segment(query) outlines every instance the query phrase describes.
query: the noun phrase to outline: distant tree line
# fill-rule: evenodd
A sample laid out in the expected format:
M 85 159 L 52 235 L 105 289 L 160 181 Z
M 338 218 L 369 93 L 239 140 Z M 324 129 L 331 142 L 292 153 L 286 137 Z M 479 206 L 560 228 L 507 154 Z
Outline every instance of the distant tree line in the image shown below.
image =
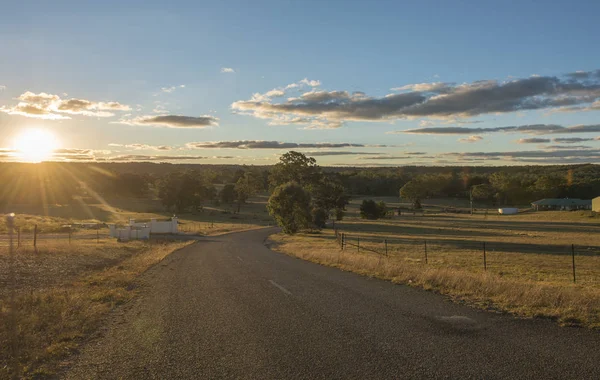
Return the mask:
M 469 198 L 492 205 L 521 205 L 543 198 L 575 198 L 590 199 L 600 195 L 600 165 L 480 167 L 420 167 L 372 168 L 330 168 L 318 166 L 314 159 L 297 152 L 287 152 L 276 165 L 265 166 L 134 163 L 62 163 L 54 162 L 35 164 L 0 162 L 0 207 L 15 204 L 48 205 L 72 203 L 76 197 L 114 197 L 159 198 L 167 209 L 179 212 L 193 211 L 210 202 L 230 204 L 239 211 L 252 195 L 263 192 L 274 194 L 278 186 L 287 185 L 276 193 L 284 198 L 293 193 L 298 195 L 296 185 L 309 195 L 309 210 L 304 225 L 323 226 L 327 218 L 341 218 L 349 196 L 399 196 L 412 202 L 414 208 L 419 208 L 422 201 L 429 198 Z

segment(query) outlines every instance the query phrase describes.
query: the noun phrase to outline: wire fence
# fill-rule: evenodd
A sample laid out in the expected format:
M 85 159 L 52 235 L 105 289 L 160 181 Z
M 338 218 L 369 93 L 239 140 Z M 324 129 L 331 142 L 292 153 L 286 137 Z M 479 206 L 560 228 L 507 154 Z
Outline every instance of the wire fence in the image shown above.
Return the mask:
M 350 234 L 334 229 L 335 240 L 343 252 L 359 254 L 373 254 L 389 260 L 400 260 L 407 263 L 487 272 L 491 271 L 500 275 L 524 277 L 537 281 L 571 281 L 575 283 L 582 283 L 600 285 L 600 246 L 537 244 L 530 244 L 490 241 L 426 239 L 387 237 L 368 235 Z
M 110 238 L 109 230 L 105 228 L 101 229 L 82 230 L 70 229 L 60 232 L 42 232 L 35 225 L 33 230 L 25 232 L 18 228 L 15 229 L 13 235 L 13 244 L 15 248 L 28 247 L 33 247 L 34 249 L 49 243 L 63 242 L 71 244 L 77 241 L 81 241 L 85 240 L 99 243 L 103 240 Z M 0 247 L 8 247 L 10 243 L 10 239 L 8 234 L 0 234 Z

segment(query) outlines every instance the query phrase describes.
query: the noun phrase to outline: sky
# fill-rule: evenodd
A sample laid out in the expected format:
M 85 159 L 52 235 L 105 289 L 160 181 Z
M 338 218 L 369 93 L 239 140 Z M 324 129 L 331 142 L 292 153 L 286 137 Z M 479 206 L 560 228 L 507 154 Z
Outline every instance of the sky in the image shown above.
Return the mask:
M 600 50 L 598 46 L 598 1 L 280 1 L 170 1 L 86 2 L 76 1 L 14 1 L 3 4 L 0 28 L 0 161 L 26 160 L 19 148 L 32 140 L 31 129 L 43 130 L 42 140 L 29 143 L 36 150 L 52 149 L 51 161 L 153 161 L 157 162 L 273 164 L 289 149 L 313 155 L 321 165 L 370 166 L 428 165 L 495 165 L 600 163 Z

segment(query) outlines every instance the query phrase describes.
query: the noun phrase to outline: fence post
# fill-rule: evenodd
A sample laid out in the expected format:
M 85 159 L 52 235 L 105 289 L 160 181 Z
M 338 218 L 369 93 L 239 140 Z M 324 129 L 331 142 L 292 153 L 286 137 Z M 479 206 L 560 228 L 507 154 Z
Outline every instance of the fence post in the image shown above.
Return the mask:
M 97 230 L 97 243 L 99 243 L 99 230 Z
M 385 253 L 386 257 L 388 256 L 388 252 L 387 239 L 384 239 L 385 249 Z
M 483 255 L 484 267 L 484 271 L 487 271 L 487 267 L 486 254 L 486 242 L 483 242 Z
M 574 245 L 573 243 L 571 247 L 572 255 L 572 264 L 573 278 L 573 282 L 576 283 L 576 274 L 575 257 L 575 252 Z
M 343 251 L 345 247 L 345 233 L 342 233 L 341 237 L 341 241 L 342 249 Z
M 20 246 L 21 240 L 21 229 L 20 226 L 17 230 L 17 248 L 21 247 Z
M 360 252 L 360 237 L 357 237 L 357 252 Z
M 34 230 L 33 245 L 35 250 L 37 251 L 37 225 L 38 224 L 34 225 Z
M 70 226 L 68 233 L 69 244 L 71 244 L 71 237 L 72 231 Z
M 427 242 L 428 241 L 424 240 L 424 244 L 425 258 L 425 262 L 427 265 L 428 261 L 428 257 L 427 246 Z

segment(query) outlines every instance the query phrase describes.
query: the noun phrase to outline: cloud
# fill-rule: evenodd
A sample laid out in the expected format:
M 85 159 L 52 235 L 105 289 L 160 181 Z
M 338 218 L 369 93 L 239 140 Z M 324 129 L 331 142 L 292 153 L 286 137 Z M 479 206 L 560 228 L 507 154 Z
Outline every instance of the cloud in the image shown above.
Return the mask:
M 341 126 L 348 121 L 389 121 L 424 117 L 448 119 L 466 118 L 480 115 L 506 113 L 530 110 L 567 108 L 572 106 L 593 107 L 597 103 L 600 110 L 600 78 L 590 75 L 584 79 L 567 75 L 565 76 L 537 76 L 500 82 L 496 80 L 483 80 L 459 85 L 439 82 L 405 85 L 396 89 L 404 92 L 388 94 L 382 97 L 368 96 L 362 93 L 352 93 L 342 90 L 313 90 L 300 96 L 277 101 L 264 94 L 253 95 L 249 100 L 242 100 L 232 103 L 231 107 L 234 112 L 255 117 L 274 121 L 300 118 L 306 124 L 317 122 L 324 126 Z M 298 87 L 303 81 L 284 87 L 285 90 Z
M 386 147 L 386 145 L 371 145 L 348 143 L 296 143 L 272 141 L 250 140 L 242 140 L 238 141 L 229 141 L 207 142 L 191 142 L 185 145 L 188 149 L 222 148 L 245 149 L 287 149 L 310 148 L 336 148 L 359 147 Z
M 589 160 L 600 161 L 600 149 L 583 150 L 575 149 L 567 149 L 563 150 L 538 150 L 518 151 L 496 152 L 478 152 L 456 153 L 446 153 L 439 155 L 444 157 L 467 158 L 487 158 L 508 159 L 535 159 L 558 158 L 586 158 Z
M 570 146 L 562 145 L 552 145 L 548 146 L 543 146 L 542 149 L 552 150 L 556 150 L 561 149 L 559 150 L 566 149 L 576 150 L 585 149 L 594 149 L 593 147 L 584 145 L 568 145 Z
M 32 118 L 36 118 L 50 120 L 59 120 L 70 119 L 69 115 L 80 115 L 92 117 L 109 117 L 114 116 L 114 111 L 130 111 L 130 107 L 114 101 L 106 102 L 97 102 L 84 99 L 71 98 L 63 100 L 57 95 L 42 92 L 37 94 L 29 91 L 27 91 L 16 98 L 20 101 L 15 106 L 9 107 L 4 106 L 0 108 L 0 112 L 4 112 L 11 115 L 19 115 Z
M 357 159 L 362 160 L 397 160 L 414 159 L 414 157 L 408 156 L 386 156 L 380 155 L 382 156 L 374 156 L 360 157 Z M 418 158 L 422 158 L 424 157 L 420 157 Z
M 600 137 L 592 138 L 579 138 L 575 137 L 573 138 L 555 138 L 554 137 L 553 142 L 558 143 L 564 143 L 568 144 L 584 142 L 593 141 L 599 141 Z
M 162 87 L 161 90 L 162 92 L 167 93 L 171 93 L 178 89 L 179 88 L 184 88 L 186 87 L 185 84 L 180 84 L 182 85 L 167 87 Z
M 412 91 L 427 92 L 444 93 L 450 91 L 454 87 L 454 83 L 436 82 L 431 83 L 424 83 L 404 85 L 404 86 L 389 89 L 392 91 Z
M 401 131 L 392 131 L 387 133 L 396 134 L 406 133 L 409 134 L 449 134 L 453 135 L 460 134 L 480 134 L 500 132 L 516 132 L 535 135 L 554 134 L 588 133 L 591 132 L 600 132 L 600 124 L 586 125 L 575 125 L 567 127 L 553 124 L 531 124 L 533 125 L 509 126 L 504 127 L 482 128 L 456 127 L 437 127 L 412 129 Z
M 321 82 L 318 80 L 310 80 L 306 78 L 305 78 L 301 80 L 300 79 L 299 84 L 302 84 L 313 87 L 317 87 L 321 85 Z
M 0 91 L 2 91 L 6 89 L 7 87 L 4 85 L 0 85 Z
M 233 159 L 237 157 L 231 156 L 205 156 L 183 155 L 170 155 L 172 156 L 164 155 L 121 155 L 119 156 L 107 157 L 103 160 L 108 161 L 117 161 L 121 162 L 140 161 L 160 161 L 158 162 L 167 161 L 185 161 L 194 160 L 217 159 Z
M 226 67 L 222 67 L 224 68 L 221 68 L 220 72 L 223 73 L 235 73 L 235 70 L 232 68 Z
M 518 140 L 517 139 L 516 143 L 521 144 L 533 144 L 548 143 L 552 140 L 544 138 L 523 138 Z
M 483 140 L 483 137 L 478 135 L 473 135 L 466 138 L 462 138 L 458 140 L 459 142 L 464 143 L 474 143 Z
M 381 155 L 384 153 L 376 152 L 369 152 L 347 151 L 309 151 L 307 152 L 303 152 L 305 155 L 310 156 L 327 156 L 348 155 Z
M 113 123 L 132 125 L 153 126 L 175 128 L 204 128 L 218 125 L 218 118 L 208 115 L 197 117 L 178 115 L 159 115 L 153 116 L 142 116 L 130 119 L 122 119 Z
M 122 147 L 137 150 L 151 150 L 164 151 L 168 151 L 173 149 L 173 147 L 165 145 L 157 145 L 159 146 L 138 143 L 128 144 L 109 143 L 108 145 L 111 146 L 118 147 Z

